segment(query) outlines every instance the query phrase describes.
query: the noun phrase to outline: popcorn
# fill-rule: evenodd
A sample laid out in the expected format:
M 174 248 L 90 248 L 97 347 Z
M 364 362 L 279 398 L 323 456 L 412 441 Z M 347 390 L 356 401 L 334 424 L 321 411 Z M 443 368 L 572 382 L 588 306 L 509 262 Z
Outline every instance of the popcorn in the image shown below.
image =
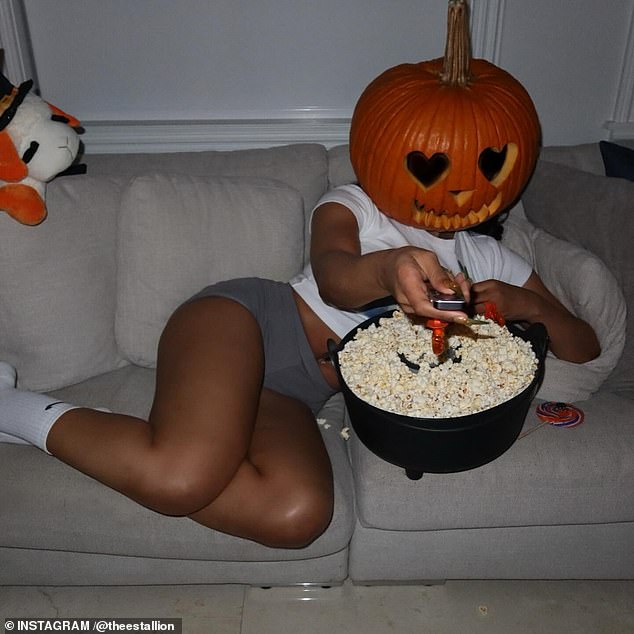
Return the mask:
M 456 362 L 449 359 L 440 360 L 432 351 L 430 330 L 421 324 L 416 324 L 400 311 L 396 311 L 393 316 L 380 319 L 378 323 L 358 331 L 339 353 L 339 362 L 342 376 L 350 390 L 363 400 L 386 411 L 408 416 L 424 418 L 449 418 L 473 414 L 507 401 L 525 389 L 533 381 L 538 363 L 530 343 L 515 336 L 507 329 L 490 320 L 485 324 L 472 328 L 452 323 L 447 329 L 448 347 Z M 419 366 L 419 370 L 411 371 L 414 366 Z M 406 365 L 403 358 L 411 365 Z

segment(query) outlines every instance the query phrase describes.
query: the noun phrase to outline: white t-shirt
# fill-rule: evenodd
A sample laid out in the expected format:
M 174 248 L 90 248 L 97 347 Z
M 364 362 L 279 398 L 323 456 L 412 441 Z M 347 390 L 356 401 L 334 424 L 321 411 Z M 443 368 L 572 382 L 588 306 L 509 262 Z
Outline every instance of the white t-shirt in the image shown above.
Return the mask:
M 416 246 L 435 252 L 442 266 L 455 273 L 459 272 L 462 264 L 473 282 L 494 279 L 518 286 L 524 285 L 532 272 L 531 265 L 492 237 L 463 230 L 455 233 L 454 239 L 439 238 L 422 229 L 402 224 L 383 214 L 361 188 L 355 185 L 345 185 L 329 191 L 320 200 L 315 208 L 330 201 L 341 204 L 353 213 L 358 223 L 361 254 L 392 248 L 407 246 Z M 321 299 L 310 263 L 290 281 L 291 285 L 311 308 L 338 336 L 342 337 L 363 321 L 387 309 L 383 307 L 352 311 L 340 309 L 326 303 Z

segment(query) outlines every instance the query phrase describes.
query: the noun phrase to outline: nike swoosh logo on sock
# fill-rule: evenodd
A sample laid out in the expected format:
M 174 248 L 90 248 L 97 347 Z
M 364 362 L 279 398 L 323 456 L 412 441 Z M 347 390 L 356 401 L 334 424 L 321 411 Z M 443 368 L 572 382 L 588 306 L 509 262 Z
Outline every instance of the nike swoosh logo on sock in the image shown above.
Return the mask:
M 63 404 L 65 402 L 60 401 L 59 402 L 55 402 L 50 404 L 45 407 L 45 410 L 49 410 L 54 406 L 59 404 Z

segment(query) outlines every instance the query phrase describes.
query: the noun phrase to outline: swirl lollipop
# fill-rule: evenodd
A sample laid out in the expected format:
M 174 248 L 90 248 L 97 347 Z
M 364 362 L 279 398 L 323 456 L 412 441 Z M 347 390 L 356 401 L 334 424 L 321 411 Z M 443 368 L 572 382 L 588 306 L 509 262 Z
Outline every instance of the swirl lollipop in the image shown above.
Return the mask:
M 574 427 L 580 425 L 584 419 L 584 413 L 578 408 L 568 403 L 556 402 L 549 401 L 541 404 L 536 408 L 536 413 L 540 420 L 558 427 Z
M 580 425 L 584 420 L 584 414 L 582 410 L 568 403 L 548 401 L 537 406 L 536 411 L 537 416 L 542 422 L 522 433 L 518 439 L 520 439 L 526 436 L 548 424 L 562 428 L 571 428 Z

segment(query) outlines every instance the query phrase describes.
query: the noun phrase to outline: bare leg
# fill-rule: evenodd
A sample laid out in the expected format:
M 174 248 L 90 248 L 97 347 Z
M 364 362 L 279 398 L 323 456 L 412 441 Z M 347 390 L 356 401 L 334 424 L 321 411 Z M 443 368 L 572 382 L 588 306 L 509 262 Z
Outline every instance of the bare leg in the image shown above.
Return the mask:
M 82 409 L 67 411 L 52 428 L 46 445 L 53 455 L 144 505 L 167 514 L 191 516 L 202 524 L 271 545 L 295 547 L 309 543 L 327 526 L 332 510 L 332 478 L 329 461 L 311 414 L 302 403 L 261 388 L 263 369 L 261 335 L 253 316 L 240 305 L 224 298 L 206 298 L 180 308 L 171 319 L 161 338 L 157 368 L 157 389 L 149 423 L 131 417 Z
M 277 547 L 304 546 L 325 530 L 332 516 L 333 488 L 330 462 L 314 418 L 307 407 L 293 399 L 271 391 L 264 390 L 248 458 L 241 465 L 234 478 L 211 505 L 190 516 L 202 524 Z

